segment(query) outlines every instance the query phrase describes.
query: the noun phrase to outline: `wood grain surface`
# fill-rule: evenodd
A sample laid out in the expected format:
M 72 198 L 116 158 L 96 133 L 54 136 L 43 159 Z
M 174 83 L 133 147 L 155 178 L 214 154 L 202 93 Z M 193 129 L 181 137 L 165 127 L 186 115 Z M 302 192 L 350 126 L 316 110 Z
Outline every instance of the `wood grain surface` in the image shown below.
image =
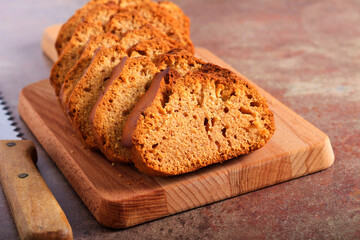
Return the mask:
M 37 157 L 36 150 L 33 142 L 26 140 L 0 140 L 0 179 L 10 207 L 21 239 L 51 239 L 68 240 L 73 239 L 72 230 L 66 216 L 48 187 L 41 176 L 34 163 Z
M 149 177 L 137 171 L 132 165 L 112 164 L 104 158 L 102 154 L 85 149 L 77 138 L 67 119 L 63 114 L 48 80 L 44 80 L 25 87 L 21 92 L 18 107 L 21 116 L 56 164 L 98 221 L 103 225 L 114 228 L 124 228 L 196 207 L 248 192 L 328 168 L 334 162 L 334 156 L 329 139 L 325 134 L 285 106 L 259 87 L 258 90 L 265 96 L 274 115 L 277 129 L 274 135 L 265 147 L 250 154 L 233 159 L 223 163 L 207 167 L 195 172 L 174 177 L 166 178 Z M 230 69 L 232 68 L 205 49 L 197 48 L 196 53 L 198 57 Z M 44 48 L 46 54 L 50 53 L 50 49 Z M 51 36 L 47 39 L 56 39 Z M 44 47 L 52 44 L 43 44 Z

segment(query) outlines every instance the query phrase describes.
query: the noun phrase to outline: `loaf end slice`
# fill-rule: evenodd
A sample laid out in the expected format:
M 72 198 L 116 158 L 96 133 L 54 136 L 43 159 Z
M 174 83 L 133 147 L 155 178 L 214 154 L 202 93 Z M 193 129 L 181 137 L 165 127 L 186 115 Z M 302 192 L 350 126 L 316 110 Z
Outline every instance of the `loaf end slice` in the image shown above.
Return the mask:
M 57 51 L 57 52 L 59 56 L 64 48 L 79 24 L 84 20 L 91 10 L 95 8 L 97 5 L 101 4 L 105 4 L 111 2 L 117 2 L 110 0 L 92 0 L 87 3 L 81 8 L 76 11 L 68 20 L 68 21 L 64 23 L 59 31 L 57 38 L 55 42 L 55 47 Z
M 59 56 L 70 40 L 73 34 L 76 30 L 79 24 L 83 22 L 90 22 L 94 23 L 99 22 L 103 23 L 108 21 L 107 15 L 109 14 L 105 11 L 117 11 L 118 7 L 118 0 L 95 0 L 90 1 L 81 8 L 77 10 L 73 16 L 65 23 L 62 26 L 58 34 L 57 38 L 55 42 L 55 47 Z

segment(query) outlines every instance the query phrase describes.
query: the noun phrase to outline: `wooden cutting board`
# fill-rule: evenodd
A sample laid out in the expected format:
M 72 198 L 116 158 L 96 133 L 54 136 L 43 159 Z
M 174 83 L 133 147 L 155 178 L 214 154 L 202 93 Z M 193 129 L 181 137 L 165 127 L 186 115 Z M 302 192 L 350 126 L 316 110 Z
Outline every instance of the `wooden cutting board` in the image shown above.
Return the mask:
M 95 217 L 102 225 L 113 228 L 124 228 L 214 202 L 295 178 L 325 169 L 331 166 L 334 160 L 334 156 L 328 136 L 285 106 L 263 90 L 259 88 L 260 92 L 266 97 L 274 114 L 277 129 L 271 140 L 261 149 L 247 155 L 205 168 L 195 172 L 174 177 L 163 178 L 147 176 L 137 171 L 133 165 L 113 164 L 106 160 L 103 155 L 83 148 L 67 119 L 63 114 L 48 80 L 43 80 L 30 85 L 23 89 L 20 96 L 18 109 L 23 119 Z M 54 26 L 45 31 L 43 45 L 44 51 L 55 61 L 57 55 L 53 47 L 59 26 Z M 201 58 L 230 69 L 232 68 L 205 49 L 197 48 L 195 53 Z

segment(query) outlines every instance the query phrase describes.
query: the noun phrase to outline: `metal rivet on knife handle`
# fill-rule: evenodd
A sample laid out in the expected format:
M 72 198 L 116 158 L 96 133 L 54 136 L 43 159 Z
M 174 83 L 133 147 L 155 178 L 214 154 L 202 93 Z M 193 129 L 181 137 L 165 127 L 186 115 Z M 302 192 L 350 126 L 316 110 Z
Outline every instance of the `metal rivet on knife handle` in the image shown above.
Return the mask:
M 8 142 L 6 145 L 9 147 L 15 146 L 17 144 L 13 142 Z
M 29 176 L 27 173 L 22 173 L 17 176 L 20 178 L 25 178 Z

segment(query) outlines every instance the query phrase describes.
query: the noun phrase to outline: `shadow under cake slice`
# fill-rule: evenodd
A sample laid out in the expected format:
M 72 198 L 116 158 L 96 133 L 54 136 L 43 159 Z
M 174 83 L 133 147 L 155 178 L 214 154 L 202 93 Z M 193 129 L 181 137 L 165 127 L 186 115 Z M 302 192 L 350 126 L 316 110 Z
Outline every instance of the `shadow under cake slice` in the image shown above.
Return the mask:
M 240 77 L 229 79 L 225 76 L 198 71 L 189 73 L 175 80 L 163 81 L 157 96 L 150 106 L 140 115 L 132 136 L 132 159 L 138 169 L 147 174 L 155 176 L 167 176 L 187 173 L 208 165 L 224 161 L 251 152 L 264 146 L 274 133 L 275 127 L 273 116 L 264 98 L 258 93 L 256 89 L 250 86 Z M 223 72 L 222 67 L 216 66 L 216 72 Z

